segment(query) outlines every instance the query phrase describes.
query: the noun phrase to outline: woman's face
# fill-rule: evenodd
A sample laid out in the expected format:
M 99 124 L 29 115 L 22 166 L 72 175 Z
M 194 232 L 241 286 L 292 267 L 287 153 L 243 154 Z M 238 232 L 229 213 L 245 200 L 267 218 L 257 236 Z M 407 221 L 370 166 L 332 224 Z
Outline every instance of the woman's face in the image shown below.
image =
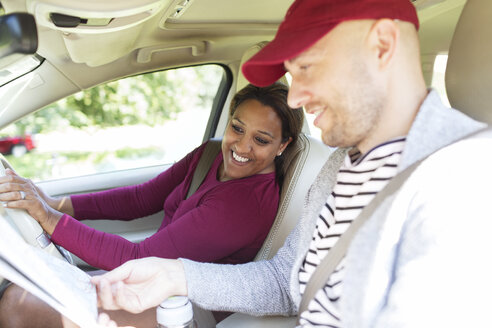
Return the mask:
M 224 160 L 219 177 L 220 181 L 243 178 L 257 174 L 265 174 L 275 171 L 274 158 L 284 150 L 290 141 L 282 143 L 282 127 L 281 122 L 275 111 L 269 106 L 265 106 L 258 101 L 250 98 L 239 105 L 229 122 L 222 143 L 222 151 Z

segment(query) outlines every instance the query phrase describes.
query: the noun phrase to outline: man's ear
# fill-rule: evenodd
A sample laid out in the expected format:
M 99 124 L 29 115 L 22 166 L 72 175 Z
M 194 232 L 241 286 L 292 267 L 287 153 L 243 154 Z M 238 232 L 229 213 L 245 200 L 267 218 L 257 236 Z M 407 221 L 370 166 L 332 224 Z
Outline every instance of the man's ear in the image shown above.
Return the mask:
M 399 27 L 396 22 L 390 19 L 379 19 L 372 26 L 369 33 L 369 39 L 371 48 L 375 53 L 379 69 L 385 69 L 391 61 L 395 54 L 400 35 Z

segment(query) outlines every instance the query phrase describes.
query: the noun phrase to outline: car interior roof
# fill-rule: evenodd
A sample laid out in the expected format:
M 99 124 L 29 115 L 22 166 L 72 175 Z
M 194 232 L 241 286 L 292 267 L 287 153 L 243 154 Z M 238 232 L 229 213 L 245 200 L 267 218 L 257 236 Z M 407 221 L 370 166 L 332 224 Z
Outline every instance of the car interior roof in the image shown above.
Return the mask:
M 38 53 L 64 74 L 71 77 L 73 83 L 82 89 L 94 86 L 95 75 L 100 83 L 124 76 L 164 68 L 208 62 L 218 62 L 226 64 L 230 61 L 238 60 L 246 49 L 254 43 L 272 38 L 288 7 L 292 1 L 274 0 L 267 2 L 260 0 L 241 1 L 211 0 L 176 1 L 136 0 L 99 2 L 95 1 L 55 0 L 33 0 L 24 8 L 18 6 L 23 2 L 6 0 L 2 2 L 8 12 L 26 10 L 35 15 L 38 24 L 40 44 Z M 46 16 L 53 12 L 85 18 L 104 16 L 121 22 L 118 27 L 104 26 L 65 28 L 55 26 Z M 143 4 L 151 5 L 158 4 L 154 12 L 143 11 L 143 19 L 136 14 L 146 8 Z M 188 3 L 178 18 L 171 17 L 183 2 Z

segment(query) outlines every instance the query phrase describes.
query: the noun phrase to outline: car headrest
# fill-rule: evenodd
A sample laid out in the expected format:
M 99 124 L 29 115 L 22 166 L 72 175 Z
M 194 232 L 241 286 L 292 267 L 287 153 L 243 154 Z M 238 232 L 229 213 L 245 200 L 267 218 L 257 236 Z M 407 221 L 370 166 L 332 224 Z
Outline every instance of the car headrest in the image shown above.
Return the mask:
M 247 50 L 244 53 L 241 59 L 240 65 L 240 69 L 247 60 L 248 60 L 260 50 L 268 43 L 267 41 L 263 41 L 256 44 L 252 46 Z M 238 72 L 238 77 L 236 87 L 236 92 L 240 90 L 246 86 L 249 82 L 247 80 L 243 75 L 241 69 Z M 284 75 L 283 77 L 279 79 L 279 82 L 281 82 L 286 85 L 289 85 Z
M 447 93 L 450 103 L 453 107 L 480 121 L 492 123 L 492 30 L 489 23 L 492 18 L 492 0 L 467 0 L 455 30 L 449 52 L 445 78 Z

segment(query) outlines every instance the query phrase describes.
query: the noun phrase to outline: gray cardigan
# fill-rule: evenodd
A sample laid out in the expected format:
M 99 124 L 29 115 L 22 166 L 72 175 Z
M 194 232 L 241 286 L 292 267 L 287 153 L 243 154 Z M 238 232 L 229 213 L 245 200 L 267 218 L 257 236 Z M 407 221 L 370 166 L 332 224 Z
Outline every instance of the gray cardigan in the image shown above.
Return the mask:
M 331 191 L 347 149 L 338 149 L 330 157 L 308 192 L 300 221 L 287 239 L 284 245 L 273 259 L 240 265 L 222 265 L 199 263 L 183 259 L 188 285 L 189 296 L 193 302 L 206 309 L 241 312 L 256 315 L 291 315 L 296 314 L 300 301 L 298 274 L 300 266 L 308 249 L 319 212 Z M 382 204 L 362 229 L 352 244 L 347 256 L 345 281 L 341 301 L 342 320 L 345 327 L 382 326 L 381 315 L 385 309 L 394 314 L 395 305 L 388 301 L 397 278 L 395 275 L 398 262 L 403 228 L 407 222 L 419 217 L 419 207 L 412 212 L 403 212 L 397 220 L 399 224 L 396 233 L 386 233 L 384 229 L 388 213 L 393 213 L 392 205 L 395 195 Z M 469 118 L 457 111 L 443 106 L 436 92 L 431 91 L 423 103 L 408 135 L 399 168 L 401 170 L 445 145 L 485 126 Z M 408 197 L 401 208 L 408 210 L 412 197 Z M 383 257 L 378 259 L 379 246 L 383 249 Z M 417 248 L 411 242 L 408 249 Z M 386 246 L 390 251 L 384 252 Z

